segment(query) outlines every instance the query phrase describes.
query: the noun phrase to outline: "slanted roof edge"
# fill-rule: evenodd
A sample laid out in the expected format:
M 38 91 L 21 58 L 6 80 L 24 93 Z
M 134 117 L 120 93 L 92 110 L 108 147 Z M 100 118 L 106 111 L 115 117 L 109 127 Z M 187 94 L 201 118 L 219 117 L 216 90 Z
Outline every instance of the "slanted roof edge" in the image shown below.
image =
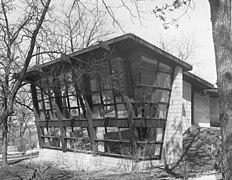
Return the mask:
M 183 67 L 183 70 L 186 71 L 192 70 L 192 66 L 189 64 L 183 61 L 182 61 L 174 56 L 157 47 L 150 43 L 133 34 L 129 33 L 128 34 L 122 35 L 106 41 L 104 42 L 107 43 L 109 45 L 122 41 L 128 39 L 134 40 L 135 42 L 139 43 L 144 46 L 152 50 L 161 54 L 169 59 L 174 63 Z M 86 53 L 97 49 L 100 47 L 99 44 L 96 44 L 80 50 L 73 53 L 70 53 L 69 56 L 71 56 L 71 57 Z M 57 59 L 50 61 L 40 65 L 42 67 L 43 67 L 54 64 L 62 60 L 60 59 L 62 58 L 57 58 Z M 33 70 L 35 68 L 29 68 L 28 71 L 29 72 Z
M 186 76 L 191 79 L 195 81 L 201 85 L 201 84 L 207 87 L 207 88 L 204 89 L 214 89 L 214 85 L 203 79 L 197 76 L 192 73 L 186 71 L 185 73 L 184 71 L 184 76 Z

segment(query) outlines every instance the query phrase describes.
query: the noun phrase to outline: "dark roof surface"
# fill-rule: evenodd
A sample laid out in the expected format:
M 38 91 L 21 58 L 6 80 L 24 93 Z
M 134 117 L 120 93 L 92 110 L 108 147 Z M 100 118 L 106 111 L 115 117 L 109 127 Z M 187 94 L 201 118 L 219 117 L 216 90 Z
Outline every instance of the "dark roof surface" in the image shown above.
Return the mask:
M 104 42 L 107 45 L 111 47 L 113 46 L 117 46 L 117 49 L 121 51 L 127 52 L 131 51 L 136 50 L 139 48 L 145 48 L 152 52 L 153 52 L 161 56 L 166 63 L 182 66 L 184 71 L 188 71 L 192 69 L 192 66 L 185 62 L 168 53 L 161 49 L 142 39 L 135 35 L 129 33 L 109 40 Z M 89 53 L 89 52 L 97 50 L 103 47 L 101 46 L 99 42 L 98 44 L 94 45 L 88 47 L 70 54 L 69 55 L 70 57 L 74 57 Z M 52 65 L 61 61 L 61 58 L 57 58 L 57 59 L 50 61 L 40 65 L 41 68 Z M 28 68 L 28 72 L 33 71 L 33 68 L 30 68 L 29 70 Z

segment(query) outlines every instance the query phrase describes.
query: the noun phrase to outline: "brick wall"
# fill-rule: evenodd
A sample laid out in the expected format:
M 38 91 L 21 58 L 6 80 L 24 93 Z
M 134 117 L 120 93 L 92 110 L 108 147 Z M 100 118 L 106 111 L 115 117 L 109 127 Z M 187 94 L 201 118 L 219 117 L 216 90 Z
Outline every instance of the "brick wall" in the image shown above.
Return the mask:
M 182 106 L 183 86 L 183 78 L 182 67 L 176 66 L 174 74 L 174 78 L 173 83 L 171 96 L 170 103 L 167 120 L 164 139 L 162 159 L 166 164 L 173 164 L 178 160 L 182 153 Z
M 182 118 L 183 128 L 183 132 L 185 132 L 190 126 L 191 128 L 191 91 L 192 93 L 191 88 L 192 88 L 190 83 L 189 83 L 185 81 L 183 81 L 183 93 L 182 110 Z

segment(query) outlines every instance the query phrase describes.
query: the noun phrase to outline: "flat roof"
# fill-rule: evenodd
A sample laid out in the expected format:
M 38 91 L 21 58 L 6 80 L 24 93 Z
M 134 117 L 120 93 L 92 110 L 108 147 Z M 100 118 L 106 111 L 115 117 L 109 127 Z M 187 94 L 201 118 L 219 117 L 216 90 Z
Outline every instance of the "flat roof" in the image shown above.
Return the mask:
M 214 85 L 203 79 L 197 76 L 192 73 L 186 71 L 186 72 L 183 73 L 183 79 L 188 82 L 190 83 L 197 88 L 201 90 L 210 89 L 214 89 Z

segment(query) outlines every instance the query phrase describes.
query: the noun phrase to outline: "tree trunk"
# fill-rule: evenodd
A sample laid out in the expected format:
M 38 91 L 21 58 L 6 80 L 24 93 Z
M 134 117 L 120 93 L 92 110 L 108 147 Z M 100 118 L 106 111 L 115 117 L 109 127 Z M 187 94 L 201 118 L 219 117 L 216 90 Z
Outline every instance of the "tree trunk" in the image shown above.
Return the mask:
M 5 119 L 5 121 L 3 123 L 2 139 L 2 166 L 7 166 L 7 148 L 8 144 L 7 139 L 7 135 L 8 131 L 7 133 L 8 129 L 7 124 L 7 119 Z
M 232 48 L 231 39 L 232 35 L 231 30 L 231 0 L 209 0 L 210 4 L 211 12 L 211 16 L 215 54 L 217 73 L 217 82 L 219 93 L 220 120 L 221 127 L 222 143 L 222 166 L 221 171 L 222 169 L 223 179 L 227 180 L 232 179 Z

